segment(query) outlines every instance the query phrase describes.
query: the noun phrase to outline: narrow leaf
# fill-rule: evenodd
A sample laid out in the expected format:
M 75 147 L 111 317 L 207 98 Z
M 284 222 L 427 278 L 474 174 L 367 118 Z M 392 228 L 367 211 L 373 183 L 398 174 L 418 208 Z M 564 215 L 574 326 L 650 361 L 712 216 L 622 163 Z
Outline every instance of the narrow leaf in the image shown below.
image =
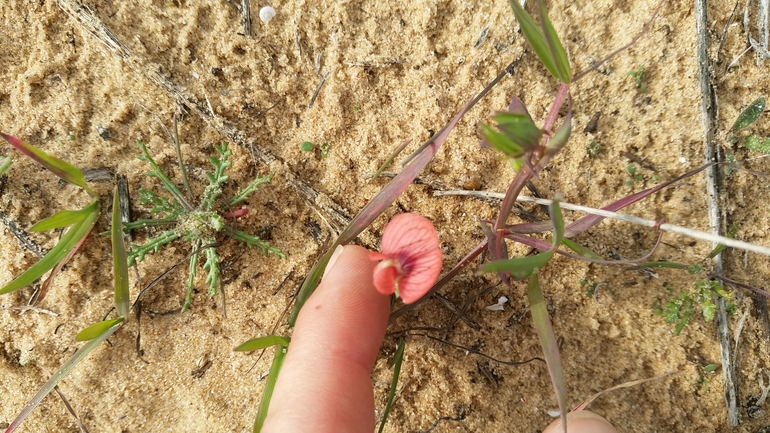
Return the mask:
M 290 338 L 281 336 L 271 335 L 248 340 L 235 348 L 234 351 L 252 351 L 259 350 L 277 345 L 282 346 L 289 346 Z
M 555 249 L 562 243 L 564 232 L 564 223 L 563 216 L 561 209 L 559 205 L 559 201 L 562 197 L 558 193 L 549 206 L 549 211 L 551 220 L 554 227 L 554 233 L 552 243 Z
M 537 271 L 530 278 L 528 284 L 528 297 L 534 325 L 538 334 L 543 352 L 558 402 L 561 416 L 562 423 L 565 433 L 567 426 L 566 415 L 568 411 L 567 404 L 567 392 L 560 358 L 558 345 L 540 286 Z
M 11 166 L 13 162 L 13 158 L 11 157 L 3 157 L 0 161 L 0 175 L 3 175 Z
M 642 263 L 633 267 L 632 269 L 654 268 L 658 267 L 663 268 L 682 269 L 686 269 L 690 268 L 690 265 L 676 263 L 672 262 L 664 261 L 656 261 L 654 262 L 648 262 Z
M 749 126 L 757 120 L 764 110 L 766 101 L 764 97 L 760 97 L 751 103 L 746 109 L 741 112 L 728 132 L 735 133 Z
M 388 157 L 379 168 L 375 174 L 371 177 L 370 183 L 374 183 L 375 181 L 400 153 L 404 150 L 407 145 L 411 143 L 412 139 L 407 139 L 398 146 Z
M 383 430 L 388 418 L 395 396 L 402 363 L 405 345 L 405 341 L 402 336 L 399 340 L 396 352 L 394 356 L 394 371 L 387 399 L 386 405 L 384 409 L 378 433 L 382 433 Z
M 511 6 L 515 17 L 518 22 L 525 37 L 532 47 L 538 57 L 544 65 L 554 77 L 561 80 L 560 75 L 556 67 L 556 63 L 552 55 L 544 34 L 534 21 L 521 5 L 518 0 L 508 0 Z
M 38 222 L 29 229 L 32 232 L 39 232 L 68 226 L 83 220 L 87 216 L 89 212 L 88 208 L 84 208 L 76 211 L 68 210 L 60 211 L 53 215 Z
M 5 433 L 12 433 L 57 385 L 76 366 L 91 352 L 102 342 L 111 336 L 121 325 L 121 323 L 117 323 L 97 337 L 89 341 L 74 353 L 71 358 L 62 365 L 41 388 L 24 407 L 20 414 L 15 418 L 5 431 Z
M 571 79 L 571 73 L 569 63 L 566 52 L 562 45 L 554 28 L 547 15 L 544 3 L 540 0 L 540 16 L 543 28 L 544 38 L 548 46 L 551 56 L 554 61 L 555 65 L 556 74 L 554 74 L 562 83 L 569 84 Z
M 533 274 L 536 270 L 541 268 L 546 265 L 553 255 L 553 251 L 548 251 L 534 256 L 520 257 L 504 260 L 500 260 L 488 263 L 482 267 L 482 272 L 486 273 L 491 272 L 498 272 L 502 271 L 510 273 L 516 280 L 521 280 Z
M 546 145 L 546 152 L 550 155 L 554 155 L 560 151 L 568 142 L 571 132 L 571 121 L 572 113 L 571 109 L 567 114 L 562 124 L 549 139 Z
M 67 256 L 70 251 L 88 234 L 95 223 L 99 213 L 99 202 L 95 201 L 85 208 L 89 210 L 88 215 L 84 219 L 70 227 L 55 246 L 50 250 L 48 254 L 21 275 L 9 283 L 0 290 L 0 294 L 6 294 L 22 288 L 38 279 L 46 272 L 52 269 Z
M 69 252 L 65 258 L 58 262 L 45 279 L 40 286 L 40 290 L 36 292 L 31 300 L 32 305 L 37 305 L 42 302 L 55 279 L 55 278 L 61 270 L 74 256 L 86 240 L 93 226 L 85 233 L 83 235 L 80 240 Z
M 112 228 L 111 227 L 112 247 L 114 288 L 115 292 L 115 307 L 119 316 L 126 318 L 128 317 L 130 305 L 130 299 L 128 273 L 127 254 L 124 242 L 124 237 L 122 223 L 122 211 L 117 186 L 116 186 L 113 197 Z
M 320 279 L 331 255 L 338 245 L 348 243 L 354 239 L 397 199 L 400 194 L 407 188 L 437 152 L 457 123 L 470 107 L 474 99 L 470 99 L 466 104 L 429 146 L 412 160 L 406 168 L 393 179 L 378 193 L 368 203 L 353 219 L 343 231 L 327 252 L 313 267 L 303 283 L 289 318 L 289 325 L 293 327 L 301 308 L 320 283 Z
M 76 335 L 75 339 L 80 342 L 92 340 L 99 337 L 103 335 L 110 330 L 113 326 L 125 322 L 125 317 L 119 317 L 115 319 L 106 320 L 99 322 L 86 328 L 82 330 Z
M 65 161 L 47 154 L 42 150 L 15 137 L 0 133 L 2 137 L 18 150 L 37 162 L 57 176 L 64 180 L 82 188 L 88 192 L 92 197 L 96 197 L 96 193 L 87 186 L 83 173 L 73 165 Z
M 602 257 L 597 254 L 591 250 L 568 239 L 564 238 L 562 242 L 565 246 L 579 255 L 588 258 L 596 260 L 602 260 Z
M 271 398 L 284 360 L 288 349 L 284 346 L 278 346 L 277 350 L 266 381 L 253 429 L 253 433 L 259 433 L 263 427 L 268 411 Z

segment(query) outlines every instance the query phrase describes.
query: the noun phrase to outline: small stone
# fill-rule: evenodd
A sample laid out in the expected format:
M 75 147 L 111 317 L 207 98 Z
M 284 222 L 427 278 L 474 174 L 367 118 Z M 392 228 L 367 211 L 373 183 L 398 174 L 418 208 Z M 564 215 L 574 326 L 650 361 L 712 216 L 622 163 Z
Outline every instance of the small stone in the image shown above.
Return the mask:
M 109 129 L 101 126 L 97 126 L 97 132 L 100 137 L 105 141 L 109 141 L 111 139 L 112 133 Z

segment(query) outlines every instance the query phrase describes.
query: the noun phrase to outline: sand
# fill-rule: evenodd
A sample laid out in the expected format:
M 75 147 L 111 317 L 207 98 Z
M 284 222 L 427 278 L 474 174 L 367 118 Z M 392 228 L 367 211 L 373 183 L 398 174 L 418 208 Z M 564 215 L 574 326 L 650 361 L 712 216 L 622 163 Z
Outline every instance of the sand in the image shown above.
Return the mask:
M 434 197 L 434 190 L 459 188 L 503 192 L 514 173 L 493 150 L 479 148 L 479 126 L 517 95 L 541 124 L 558 86 L 526 44 L 506 2 L 274 2 L 277 16 L 265 25 L 256 16 L 261 4 L 252 3 L 252 35 L 246 37 L 236 2 L 169 0 L 82 3 L 122 46 L 102 44 L 74 14 L 64 13 L 70 0 L 10 1 L 0 4 L 0 128 L 84 169 L 103 168 L 128 177 L 135 218 L 148 217 L 148 207 L 137 202 L 139 187 L 161 191 L 157 178 L 148 178 L 135 141 L 142 140 L 174 181 L 181 182 L 173 146 L 156 119 L 170 126 L 175 113 L 180 116 L 179 137 L 195 194 L 201 194 L 215 143 L 235 140 L 227 196 L 259 174 L 275 173 L 273 183 L 254 194 L 238 227 L 263 235 L 288 255 L 283 260 L 230 241 L 220 248 L 228 316 L 222 314 L 222 297 L 209 298 L 200 270 L 191 310 L 176 314 L 184 299 L 185 265 L 147 293 L 140 324 L 135 317 L 64 379 L 59 387 L 91 432 L 250 432 L 272 356 L 232 352 L 241 341 L 271 333 L 290 335 L 283 315 L 305 275 L 341 229 L 339 215 L 353 217 L 388 181 L 368 179 L 403 140 L 413 139 L 405 154 L 443 127 L 462 105 L 514 60 L 514 70 L 464 117 L 420 177 L 427 185 L 412 185 L 357 241 L 373 249 L 388 218 L 403 211 L 422 213 L 438 226 L 446 271 L 484 237 L 477 220 L 495 218 L 500 203 L 464 197 Z M 703 321 L 698 310 L 680 336 L 652 309 L 704 278 L 673 269 L 656 269 L 654 274 L 557 257 L 541 273 L 541 283 L 561 349 L 570 407 L 611 386 L 674 371 L 675 375 L 604 395 L 590 407 L 624 431 L 692 432 L 729 431 L 716 324 Z M 570 143 L 533 183 L 545 198 L 560 192 L 567 202 L 599 207 L 702 165 L 704 136 L 697 79 L 695 8 L 687 2 L 669 2 L 639 42 L 572 86 L 574 121 Z M 398 395 L 385 432 L 538 432 L 548 424 L 557 403 L 543 362 L 513 366 L 420 336 L 408 336 Z M 80 345 L 73 338 L 79 330 L 102 319 L 113 304 L 109 237 L 97 235 L 110 226 L 104 211 L 89 241 L 66 267 L 39 308 L 51 313 L 18 310 L 31 297 L 32 287 L 0 297 L 0 423 L 10 423 L 29 398 Z M 462 321 L 432 335 L 503 361 L 521 361 L 542 355 L 528 310 L 525 282 L 497 286 L 497 277 L 479 274 L 478 260 L 439 292 L 457 307 L 494 285 L 464 313 L 477 328 Z M 0 186 L 0 283 L 5 284 L 39 259 L 12 234 L 9 224 L 24 230 L 58 210 L 83 207 L 89 198 L 3 144 L 0 153 L 16 159 Z M 655 10 L 655 1 L 552 1 L 546 6 L 570 55 L 573 72 L 584 70 L 638 33 Z M 726 132 L 740 111 L 757 97 L 770 95 L 767 60 L 758 64 L 750 51 L 728 70 L 724 68 L 746 48 L 743 26 L 731 24 L 721 50 L 716 48 L 733 6 L 717 3 L 708 10 L 718 107 L 716 143 L 742 161 L 761 155 L 725 141 Z M 737 288 L 734 314 L 728 318 L 732 334 L 745 316 L 735 356 L 741 433 L 770 426 L 768 412 L 751 406 L 760 394 L 758 377 L 767 377 L 768 340 L 755 298 Z M 725 179 L 720 195 L 727 226 L 738 222 L 735 238 L 767 246 L 769 192 L 762 177 L 741 171 Z M 709 230 L 704 177 L 699 173 L 623 211 L 704 231 Z M 640 258 L 654 246 L 657 232 L 626 223 L 605 221 L 573 239 L 605 257 Z M 78 432 L 76 422 L 57 396 L 48 396 L 19 429 L 24 432 Z M 709 243 L 667 233 L 652 258 L 711 267 Z M 727 249 L 724 275 L 761 288 L 770 274 L 767 257 Z M 190 245 L 180 242 L 146 258 L 131 275 L 132 295 L 187 255 Z M 445 325 L 454 315 L 434 298 L 392 324 L 391 331 Z M 373 375 L 378 414 L 389 389 L 396 336 L 387 337 Z M 108 210 L 114 183 L 109 179 L 91 184 Z M 29 235 L 42 249 L 51 249 L 59 234 L 48 232 Z M 298 150 L 302 141 L 329 144 L 328 156 Z M 297 190 L 300 181 L 323 195 L 311 204 Z M 769 172 L 766 158 L 743 163 L 753 170 Z M 750 131 L 770 137 L 766 115 Z M 628 72 L 643 66 L 644 93 Z M 598 297 L 587 296 L 580 280 L 599 285 Z M 502 296 L 510 298 L 503 311 L 486 310 Z M 583 132 L 595 112 L 601 113 L 595 132 Z M 524 203 L 523 208 L 545 219 L 540 207 Z M 137 231 L 137 243 L 158 232 Z M 601 149 L 593 158 L 587 151 L 594 140 Z M 565 212 L 568 222 L 582 214 Z

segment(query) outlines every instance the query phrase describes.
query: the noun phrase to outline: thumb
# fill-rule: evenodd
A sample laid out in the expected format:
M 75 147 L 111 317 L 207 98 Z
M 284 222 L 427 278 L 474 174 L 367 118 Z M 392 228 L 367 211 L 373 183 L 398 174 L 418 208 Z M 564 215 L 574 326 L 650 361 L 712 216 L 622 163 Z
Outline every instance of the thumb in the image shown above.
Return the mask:
M 388 296 L 380 294 L 373 286 L 373 271 L 376 263 L 368 259 L 369 250 L 356 246 L 346 246 L 340 251 L 336 251 L 320 285 L 301 310 L 284 363 L 276 384 L 262 432 L 351 432 L 372 431 L 375 421 L 374 402 L 371 372 L 387 326 L 390 303 Z

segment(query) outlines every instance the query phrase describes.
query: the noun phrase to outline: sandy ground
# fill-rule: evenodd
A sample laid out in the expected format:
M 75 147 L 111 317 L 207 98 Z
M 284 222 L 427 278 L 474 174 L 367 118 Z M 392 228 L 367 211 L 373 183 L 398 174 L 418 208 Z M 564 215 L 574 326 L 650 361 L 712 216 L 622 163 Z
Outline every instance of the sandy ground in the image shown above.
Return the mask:
M 52 0 L 11 0 L 0 4 L 0 128 L 82 168 L 105 168 L 128 177 L 132 196 L 140 187 L 160 190 L 157 180 L 147 178 L 134 141 L 144 140 L 163 168 L 179 180 L 173 147 L 150 111 L 169 126 L 174 112 L 183 115 L 178 134 L 196 193 L 202 192 L 213 146 L 237 134 L 247 147 L 235 146 L 228 194 L 261 173 L 275 172 L 275 180 L 248 200 L 249 215 L 238 224 L 253 233 L 264 232 L 288 257 L 282 260 L 230 242 L 219 249 L 224 261 L 223 286 L 227 294 L 227 318 L 221 312 L 222 297 L 208 298 L 201 276 L 190 312 L 168 315 L 151 314 L 180 308 L 186 273 L 180 269 L 148 294 L 140 326 L 134 319 L 63 381 L 60 387 L 91 432 L 243 432 L 251 429 L 270 360 L 231 351 L 241 341 L 272 332 L 290 333 L 281 317 L 306 274 L 338 227 L 318 203 L 307 203 L 291 183 L 296 176 L 353 215 L 387 182 L 367 180 L 402 140 L 413 139 L 407 153 L 441 127 L 511 61 L 518 60 L 513 73 L 466 115 L 421 177 L 433 186 L 412 185 L 385 216 L 409 210 L 429 216 L 440 231 L 446 271 L 483 237 L 476 220 L 494 218 L 498 204 L 458 197 L 433 197 L 438 187 L 504 191 L 513 171 L 494 152 L 478 148 L 478 125 L 517 94 L 540 123 L 558 87 L 525 44 L 506 2 L 274 2 L 278 15 L 267 25 L 257 19 L 258 4 L 252 3 L 252 37 L 245 36 L 238 7 L 228 1 L 146 0 L 84 3 L 125 48 L 119 52 L 104 46 Z M 603 396 L 591 406 L 623 431 L 669 432 L 728 431 L 720 367 L 712 376 L 703 367 L 721 362 L 714 324 L 696 317 L 678 337 L 651 306 L 693 286 L 697 277 L 675 270 L 659 270 L 653 275 L 558 257 L 543 271 L 541 279 L 556 333 L 560 338 L 570 406 L 614 385 L 675 370 L 676 375 Z M 545 197 L 560 191 L 566 201 L 598 207 L 703 164 L 703 130 L 696 77 L 695 12 L 691 3 L 669 2 L 641 41 L 573 86 L 574 127 L 570 144 L 534 183 Z M 386 432 L 537 432 L 547 424 L 557 406 L 544 363 L 511 366 L 419 336 L 409 336 L 398 395 Z M 73 338 L 79 330 L 100 320 L 112 305 L 109 239 L 94 235 L 58 279 L 40 307 L 56 314 L 18 312 L 32 294 L 30 288 L 0 298 L 0 424 L 9 423 L 46 379 L 80 346 Z M 6 283 L 39 259 L 8 230 L 9 223 L 24 229 L 57 210 L 84 205 L 88 198 L 3 145 L 0 154 L 17 158 L 1 185 L 0 282 Z M 654 1 L 601 0 L 578 2 L 554 0 L 547 5 L 577 73 L 632 39 L 655 9 Z M 466 314 L 478 327 L 461 322 L 434 335 L 502 361 L 522 361 L 542 353 L 529 316 L 523 282 L 509 288 L 499 285 L 471 304 Z M 759 155 L 724 142 L 725 132 L 739 112 L 757 97 L 770 95 L 767 62 L 756 65 L 751 51 L 726 72 L 723 68 L 746 48 L 744 28 L 732 24 L 721 50 L 713 49 L 719 110 L 717 138 L 742 161 Z M 739 291 L 731 331 L 746 316 L 736 355 L 741 425 L 732 431 L 753 432 L 770 425 L 769 412 L 751 406 L 760 393 L 758 379 L 768 366 L 768 340 L 754 299 Z M 730 223 L 741 223 L 736 238 L 767 246 L 769 192 L 763 179 L 744 172 L 727 178 L 721 197 Z M 625 210 L 629 213 L 707 231 L 704 177 L 700 174 Z M 574 239 L 605 257 L 641 257 L 655 244 L 655 232 L 623 223 L 604 222 Z M 74 432 L 79 430 L 59 398 L 51 395 L 22 426 L 23 432 Z M 761 287 L 770 273 L 767 257 L 727 250 L 725 275 Z M 132 275 L 132 294 L 188 254 L 188 245 L 179 242 L 138 264 L 139 280 Z M 710 244 L 668 234 L 654 257 L 683 263 L 698 263 L 710 252 Z M 497 281 L 478 273 L 475 264 L 440 292 L 458 307 Z M 430 300 L 392 325 L 392 330 L 441 326 L 453 316 L 439 301 Z M 373 375 L 379 412 L 388 393 L 395 339 L 388 337 Z M 717 2 L 709 11 L 711 43 L 717 45 L 733 5 Z M 157 82 L 175 83 L 175 90 L 198 101 L 207 118 L 176 102 Z M 328 159 L 298 150 L 304 140 L 330 144 Z M 387 219 L 382 217 L 359 239 L 372 248 Z M 92 182 L 107 210 L 113 182 Z M 643 65 L 646 91 L 641 93 L 628 71 Z M 56 233 L 31 235 L 42 248 L 52 248 Z M 581 280 L 601 284 L 597 298 L 586 296 Z M 770 172 L 766 158 L 745 163 L 754 170 Z M 582 132 L 596 112 L 602 113 L 595 133 Z M 501 295 L 510 298 L 503 311 L 487 310 Z M 755 133 L 770 135 L 767 119 L 752 127 Z M 628 163 L 634 163 L 641 177 L 629 184 Z M 148 209 L 134 200 L 134 217 L 148 216 Z M 322 76 L 328 76 L 313 105 L 308 106 Z M 594 158 L 586 150 L 593 139 L 602 149 Z M 108 228 L 106 213 L 98 221 L 96 233 Z M 268 162 L 254 146 L 276 157 Z M 544 218 L 538 206 L 522 207 Z M 141 357 L 135 348 L 141 326 Z

